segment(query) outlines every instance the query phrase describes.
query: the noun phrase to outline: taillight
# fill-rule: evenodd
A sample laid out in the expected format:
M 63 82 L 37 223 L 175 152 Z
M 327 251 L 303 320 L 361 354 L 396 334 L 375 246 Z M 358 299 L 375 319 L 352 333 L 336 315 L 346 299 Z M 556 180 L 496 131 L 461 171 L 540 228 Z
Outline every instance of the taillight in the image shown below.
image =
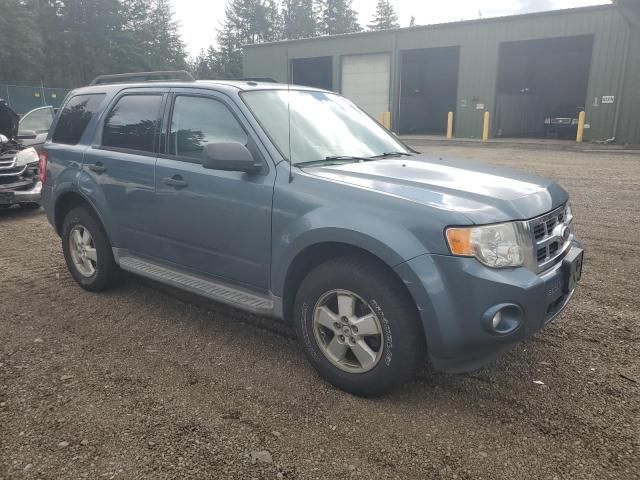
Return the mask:
M 47 170 L 48 157 L 48 153 L 46 150 L 42 149 L 39 154 L 39 175 L 41 183 L 45 184 L 46 180 Z

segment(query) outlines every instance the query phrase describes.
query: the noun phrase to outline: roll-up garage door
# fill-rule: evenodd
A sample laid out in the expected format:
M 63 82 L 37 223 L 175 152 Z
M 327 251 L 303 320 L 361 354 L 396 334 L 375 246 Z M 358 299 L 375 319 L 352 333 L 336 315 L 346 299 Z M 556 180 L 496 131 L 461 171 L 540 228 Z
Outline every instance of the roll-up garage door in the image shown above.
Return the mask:
M 351 100 L 376 119 L 381 112 L 389 111 L 390 71 L 390 54 L 364 54 L 362 55 L 351 55 L 342 57 L 342 81 L 341 88 L 342 94 Z

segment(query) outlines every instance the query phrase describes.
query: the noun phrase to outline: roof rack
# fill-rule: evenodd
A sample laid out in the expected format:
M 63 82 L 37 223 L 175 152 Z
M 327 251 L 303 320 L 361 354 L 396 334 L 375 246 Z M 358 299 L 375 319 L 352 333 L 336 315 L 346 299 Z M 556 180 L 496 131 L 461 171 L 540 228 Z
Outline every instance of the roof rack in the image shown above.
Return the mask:
M 257 82 L 272 83 L 278 83 L 278 81 L 272 78 L 268 77 L 239 77 L 241 78 L 236 78 L 226 79 L 224 80 L 235 81 Z
M 188 82 L 195 81 L 195 79 L 189 72 L 182 70 L 176 71 L 164 71 L 142 72 L 125 73 L 106 75 L 101 75 L 93 79 L 93 81 L 88 85 L 99 85 L 119 83 L 149 82 L 158 81 L 183 81 Z

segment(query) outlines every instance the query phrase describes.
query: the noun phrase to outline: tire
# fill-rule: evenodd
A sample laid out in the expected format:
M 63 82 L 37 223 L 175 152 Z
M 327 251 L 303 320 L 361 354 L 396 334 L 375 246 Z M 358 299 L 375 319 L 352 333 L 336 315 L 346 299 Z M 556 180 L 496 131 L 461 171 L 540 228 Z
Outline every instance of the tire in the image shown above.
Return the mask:
M 22 209 L 29 210 L 36 210 L 40 208 L 40 204 L 35 202 L 29 202 L 27 203 L 21 203 L 19 204 Z
M 388 393 L 415 375 L 417 369 L 424 360 L 425 344 L 424 335 L 415 305 L 405 288 L 385 268 L 363 257 L 354 256 L 334 259 L 317 267 L 308 274 L 301 284 L 296 297 L 294 316 L 296 334 L 310 362 L 324 379 L 336 387 L 358 396 L 370 397 Z M 345 297 L 350 297 L 357 320 L 351 321 L 340 314 L 349 311 L 350 307 L 341 308 L 338 303 L 342 297 L 343 305 L 351 305 Z M 354 333 L 353 326 L 359 324 L 365 317 L 369 318 L 368 326 Z M 343 360 L 339 360 L 344 346 L 340 339 L 346 339 L 348 347 Z M 327 319 L 338 319 L 333 328 L 326 328 Z M 365 330 L 371 331 L 380 330 L 380 335 L 360 335 Z M 341 336 L 336 332 L 344 331 L 343 322 L 352 330 Z M 376 360 L 370 363 L 371 353 L 376 354 Z M 370 350 L 361 347 L 363 339 Z M 363 355 L 367 362 L 359 361 Z
M 121 272 L 113 257 L 111 246 L 103 227 L 93 213 L 85 207 L 77 207 L 68 212 L 64 219 L 62 231 L 62 245 L 66 264 L 72 276 L 81 287 L 87 291 L 96 292 L 102 291 L 112 287 L 121 279 Z M 90 236 L 90 241 L 86 244 L 84 260 L 88 260 L 93 268 L 93 272 L 82 259 L 77 249 L 72 250 L 72 237 L 79 233 L 81 238 L 87 238 L 83 232 L 87 231 Z

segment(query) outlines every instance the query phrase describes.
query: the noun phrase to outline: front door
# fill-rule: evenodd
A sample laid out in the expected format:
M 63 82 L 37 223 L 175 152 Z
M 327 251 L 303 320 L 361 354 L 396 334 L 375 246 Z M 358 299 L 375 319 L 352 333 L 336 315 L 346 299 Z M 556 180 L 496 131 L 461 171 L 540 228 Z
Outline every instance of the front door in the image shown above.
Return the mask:
M 156 230 L 162 246 L 156 255 L 161 259 L 206 275 L 267 290 L 269 286 L 271 236 L 271 211 L 275 169 L 265 161 L 265 153 L 255 140 L 254 134 L 240 120 L 243 116 L 227 98 L 209 91 L 196 94 L 192 89 L 177 90 L 172 94 L 168 124 L 166 130 L 165 154 L 159 156 L 156 166 Z M 213 142 L 233 142 L 245 144 L 256 158 L 263 162 L 262 171 L 253 174 L 205 169 L 201 163 L 204 145 Z

